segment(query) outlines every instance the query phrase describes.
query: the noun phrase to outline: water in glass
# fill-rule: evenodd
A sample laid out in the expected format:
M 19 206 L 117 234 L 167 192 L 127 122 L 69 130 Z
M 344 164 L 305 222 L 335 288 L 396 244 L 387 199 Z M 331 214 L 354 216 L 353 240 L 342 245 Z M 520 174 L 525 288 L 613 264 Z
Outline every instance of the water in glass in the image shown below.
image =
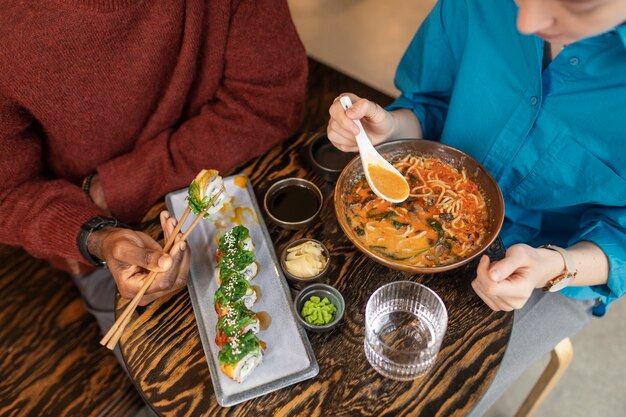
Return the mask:
M 367 359 L 378 372 L 387 377 L 400 380 L 408 380 L 413 379 L 427 371 L 434 364 L 447 324 L 447 315 L 445 307 L 437 295 L 427 288 L 416 283 L 403 281 L 383 286 L 371 296 L 366 309 L 366 332 L 364 344 Z

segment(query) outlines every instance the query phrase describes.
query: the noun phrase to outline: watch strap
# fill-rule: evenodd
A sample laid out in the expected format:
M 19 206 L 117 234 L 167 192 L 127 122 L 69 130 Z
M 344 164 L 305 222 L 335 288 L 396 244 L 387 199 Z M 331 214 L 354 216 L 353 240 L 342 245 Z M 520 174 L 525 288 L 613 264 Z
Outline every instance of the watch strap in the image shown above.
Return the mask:
M 566 250 L 560 247 L 553 245 L 543 245 L 539 247 L 558 252 L 562 257 L 565 265 L 565 269 L 563 273 L 547 282 L 543 289 L 543 290 L 552 292 L 560 290 L 571 283 L 576 276 L 577 272 L 574 261 L 570 253 Z
M 122 225 L 118 220 L 112 217 L 97 216 L 82 224 L 76 239 L 79 250 L 85 259 L 92 265 L 98 267 L 102 267 L 106 266 L 106 262 L 93 255 L 88 249 L 87 243 L 90 235 L 94 232 L 102 229 L 107 226 L 114 227 L 118 227 Z

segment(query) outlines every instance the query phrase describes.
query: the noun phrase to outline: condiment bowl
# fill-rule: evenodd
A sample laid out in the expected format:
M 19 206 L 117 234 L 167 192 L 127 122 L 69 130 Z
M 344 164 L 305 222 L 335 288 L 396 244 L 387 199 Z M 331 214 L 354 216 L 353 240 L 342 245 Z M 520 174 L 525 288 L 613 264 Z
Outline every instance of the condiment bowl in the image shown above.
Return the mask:
M 318 133 L 314 138 L 308 147 L 307 152 L 308 159 L 313 170 L 326 181 L 331 183 L 335 183 L 343 169 L 358 153 L 352 152 L 343 152 L 335 147 L 330 141 L 325 133 Z
M 310 226 L 320 214 L 323 203 L 323 195 L 319 188 L 312 182 L 303 178 L 290 177 L 278 181 L 271 185 L 267 191 L 264 198 L 264 209 L 270 219 L 275 223 L 281 227 L 288 230 L 297 230 Z
M 285 276 L 291 287 L 299 290 L 310 284 L 321 282 L 328 272 L 330 263 L 330 255 L 328 249 L 323 243 L 314 239 L 304 238 L 289 242 L 282 250 L 280 256 L 280 264 Z M 312 242 L 321 246 L 323 255 L 326 259 L 326 265 L 319 274 L 309 277 L 302 277 L 291 273 L 287 267 L 285 262 L 289 251 L 287 250 L 307 242 Z
M 306 286 L 296 297 L 294 301 L 294 307 L 298 322 L 306 329 L 315 332 L 322 332 L 329 331 L 335 328 L 343 318 L 345 307 L 345 302 L 340 292 L 330 285 L 319 283 Z M 307 322 L 302 316 L 302 309 L 306 301 L 310 299 L 313 296 L 317 296 L 321 298 L 327 297 L 330 302 L 336 307 L 336 312 L 333 321 L 325 325 L 314 325 Z
M 462 266 L 479 256 L 496 240 L 504 220 L 504 203 L 502 194 L 497 183 L 491 175 L 477 160 L 460 150 L 435 141 L 420 139 L 402 139 L 378 145 L 377 150 L 384 156 L 389 159 L 399 158 L 409 154 L 426 157 L 436 157 L 460 171 L 464 169 L 468 178 L 476 184 L 481 191 L 487 206 L 489 220 L 483 241 L 466 256 L 448 264 L 433 266 L 419 266 L 411 265 L 382 256 L 366 245 L 359 237 L 356 230 L 351 225 L 348 216 L 350 208 L 350 193 L 355 184 L 363 178 L 363 171 L 359 157 L 352 160 L 343 170 L 335 186 L 334 205 L 338 222 L 346 235 L 358 249 L 377 262 L 394 269 L 415 273 L 434 273 L 446 271 Z

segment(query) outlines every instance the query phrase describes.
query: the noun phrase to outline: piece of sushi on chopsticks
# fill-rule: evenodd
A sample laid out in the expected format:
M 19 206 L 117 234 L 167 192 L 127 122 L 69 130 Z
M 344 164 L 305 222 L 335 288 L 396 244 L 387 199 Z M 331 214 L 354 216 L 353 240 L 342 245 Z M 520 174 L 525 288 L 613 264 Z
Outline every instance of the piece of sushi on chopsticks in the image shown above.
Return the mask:
M 223 179 L 219 174 L 217 170 L 211 169 L 207 170 L 203 168 L 197 175 L 188 188 L 187 202 L 190 209 L 194 214 L 198 215 L 202 213 L 205 218 L 209 218 L 213 214 L 217 213 L 222 207 L 226 199 L 226 195 L 224 192 L 224 184 Z
M 255 312 L 247 308 L 244 304 L 239 302 L 231 305 L 227 313 L 219 318 L 216 327 L 217 332 L 215 342 L 220 349 L 224 347 L 229 342 L 231 338 L 241 336 L 249 332 L 256 334 L 260 331 L 260 320 Z
M 264 342 L 260 341 L 256 335 L 250 331 L 244 334 L 245 335 L 232 337 L 219 353 L 218 357 L 220 368 L 227 376 L 241 384 L 253 371 L 256 367 L 262 363 L 265 346 Z
M 243 303 L 247 308 L 251 308 L 256 301 L 257 295 L 255 291 L 244 277 L 239 274 L 235 274 L 226 281 L 219 287 L 214 296 L 214 307 L 219 318 L 227 314 L 234 304 L 239 303 Z

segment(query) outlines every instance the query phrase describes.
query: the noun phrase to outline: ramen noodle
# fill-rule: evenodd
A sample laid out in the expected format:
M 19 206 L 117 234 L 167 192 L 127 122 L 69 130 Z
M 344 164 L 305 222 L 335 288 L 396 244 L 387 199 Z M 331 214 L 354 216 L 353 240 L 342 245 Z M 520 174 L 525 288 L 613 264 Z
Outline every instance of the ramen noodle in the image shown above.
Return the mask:
M 373 252 L 385 258 L 407 265 L 429 267 L 449 264 L 469 256 L 485 239 L 488 220 L 488 213 L 485 200 L 476 184 L 467 177 L 465 170 L 460 172 L 450 165 L 435 157 L 419 157 L 408 154 L 392 163 L 405 176 L 410 188 L 409 197 L 404 202 L 396 204 L 378 198 L 372 191 L 364 177 L 352 187 L 349 197 L 348 223 L 363 244 Z

